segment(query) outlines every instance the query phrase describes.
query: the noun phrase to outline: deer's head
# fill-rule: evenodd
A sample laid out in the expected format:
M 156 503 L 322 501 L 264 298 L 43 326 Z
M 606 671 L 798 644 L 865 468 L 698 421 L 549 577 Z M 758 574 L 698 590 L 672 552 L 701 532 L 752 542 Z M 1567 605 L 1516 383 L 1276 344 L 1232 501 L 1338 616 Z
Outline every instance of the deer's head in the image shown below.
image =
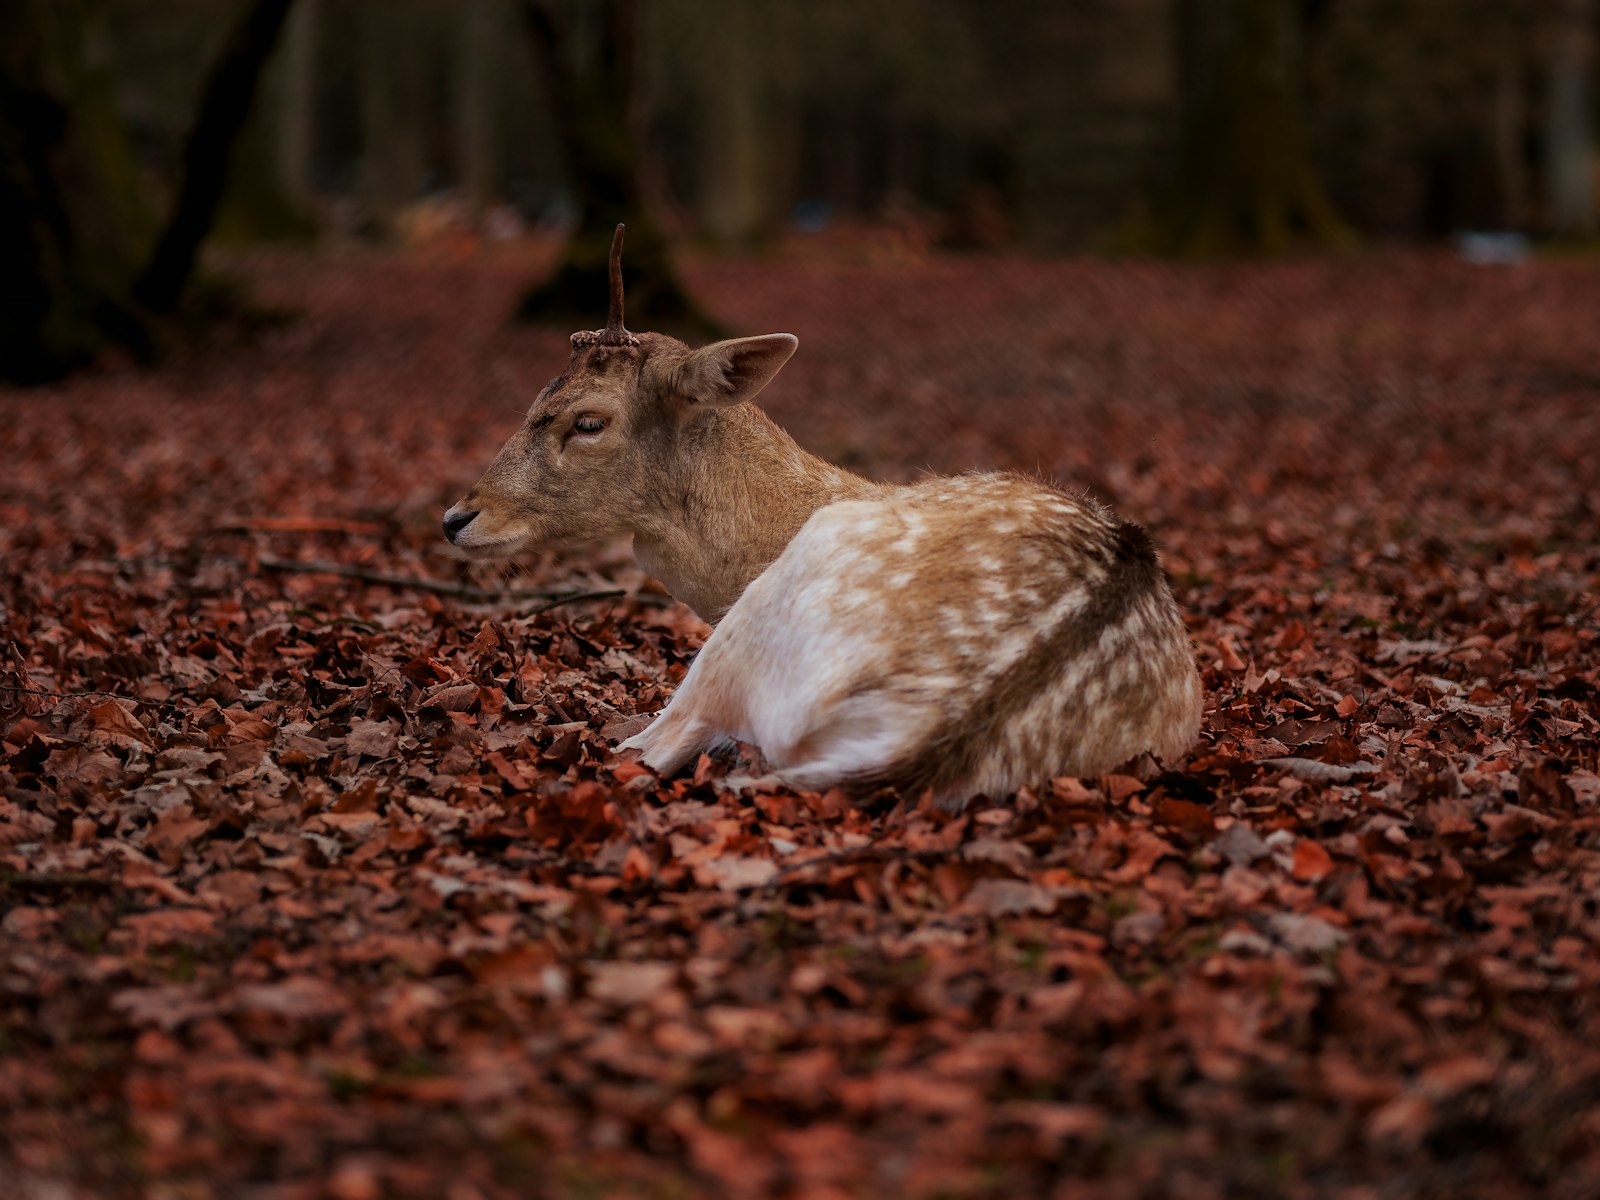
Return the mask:
M 621 264 L 623 226 L 617 226 L 610 255 L 610 311 L 606 329 L 574 334 L 567 367 L 539 393 L 524 421 L 471 490 L 443 516 L 446 539 L 472 556 L 498 557 L 528 546 L 596 539 L 629 532 L 670 497 L 670 481 L 698 447 L 693 428 L 712 410 L 751 400 L 776 374 L 799 344 L 791 334 L 776 334 L 720 342 L 695 350 L 664 334 L 633 334 L 624 327 Z

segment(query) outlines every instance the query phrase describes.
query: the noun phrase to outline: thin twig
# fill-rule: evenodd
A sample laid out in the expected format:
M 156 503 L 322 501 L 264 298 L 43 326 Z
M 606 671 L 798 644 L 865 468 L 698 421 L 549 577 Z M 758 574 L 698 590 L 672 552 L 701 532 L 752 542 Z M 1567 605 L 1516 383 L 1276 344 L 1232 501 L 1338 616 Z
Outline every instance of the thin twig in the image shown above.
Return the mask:
M 539 614 L 566 604 L 627 597 L 628 593 L 622 589 L 608 589 L 584 592 L 579 592 L 558 596 L 541 605 L 530 610 L 528 615 Z M 646 598 L 647 602 L 653 598 Z
M 153 700 L 118 692 L 94 689 L 88 689 L 66 692 L 47 689 L 23 687 L 0 683 L 0 692 L 16 695 L 36 696 L 57 699 L 104 697 L 126 701 L 136 705 L 182 713 L 189 711 L 192 706 L 187 706 L 176 700 Z
M 0 682 L 0 690 L 11 694 L 41 696 L 61 699 L 99 695 L 131 700 L 137 698 L 107 691 L 89 690 L 74 692 L 63 692 L 46 689 L 23 687 Z

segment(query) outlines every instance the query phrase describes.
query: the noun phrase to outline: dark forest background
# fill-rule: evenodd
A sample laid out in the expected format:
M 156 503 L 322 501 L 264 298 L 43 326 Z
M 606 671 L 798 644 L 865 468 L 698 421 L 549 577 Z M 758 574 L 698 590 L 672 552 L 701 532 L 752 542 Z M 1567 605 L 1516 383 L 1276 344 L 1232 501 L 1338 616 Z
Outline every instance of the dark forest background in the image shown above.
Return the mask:
M 332 238 L 417 242 L 463 233 L 494 239 L 573 232 L 562 270 L 525 299 L 525 314 L 564 320 L 594 312 L 610 225 L 628 219 L 636 312 L 669 323 L 710 326 L 670 272 L 667 243 L 759 250 L 793 237 L 929 248 L 1216 256 L 1502 231 L 1570 242 L 1595 235 L 1596 46 L 1600 9 L 1592 0 L 1079 0 L 1051 5 L 1014 0 L 807 0 L 178 0 L 155 7 L 132 0 L 18 0 L 0 14 L 0 233 L 6 258 L 4 375 L 24 381 L 58 375 L 110 339 L 146 352 L 160 345 L 159 315 L 179 305 L 202 242 Z M 1517 238 L 1467 240 L 1473 254 L 1522 254 Z

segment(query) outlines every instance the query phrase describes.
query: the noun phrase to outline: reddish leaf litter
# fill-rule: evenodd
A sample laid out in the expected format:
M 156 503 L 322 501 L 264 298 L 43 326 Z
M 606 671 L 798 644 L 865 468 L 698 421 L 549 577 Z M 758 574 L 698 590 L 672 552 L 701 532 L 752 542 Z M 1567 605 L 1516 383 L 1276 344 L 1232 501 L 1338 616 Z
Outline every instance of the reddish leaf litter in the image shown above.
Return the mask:
M 259 299 L 299 318 L 183 348 L 152 373 L 117 364 L 49 391 L 0 394 L 0 704 L 0 1193 L 24 1197 L 1113 1197 L 1600 1196 L 1600 782 L 1596 782 L 1600 264 L 1574 261 L 1479 269 L 1425 254 L 1219 267 L 958 258 L 691 260 L 691 285 L 743 331 L 794 330 L 803 349 L 763 401 L 807 446 L 882 478 L 995 465 L 1042 472 L 1111 500 L 1155 530 L 1191 624 L 1209 695 L 1204 743 L 1165 774 L 1058 780 L 948 816 L 911 797 L 752 791 L 748 761 L 702 758 L 691 774 L 663 782 L 608 748 L 669 696 L 706 630 L 610 546 L 532 555 L 511 574 L 450 559 L 436 524 L 565 358 L 565 332 L 516 330 L 502 319 L 549 249 L 258 257 L 232 263 Z M 625 592 L 566 602 L 468 591 Z

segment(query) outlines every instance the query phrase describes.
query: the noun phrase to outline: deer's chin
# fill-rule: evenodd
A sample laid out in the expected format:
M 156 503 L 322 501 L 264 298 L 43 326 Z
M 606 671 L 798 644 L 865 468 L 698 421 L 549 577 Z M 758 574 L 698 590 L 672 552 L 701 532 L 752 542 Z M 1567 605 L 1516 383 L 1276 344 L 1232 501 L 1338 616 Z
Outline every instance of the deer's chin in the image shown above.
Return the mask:
M 495 560 L 509 558 L 538 542 L 531 530 L 518 533 L 502 534 L 485 537 L 480 540 L 459 540 L 451 544 L 463 557 L 474 560 Z

